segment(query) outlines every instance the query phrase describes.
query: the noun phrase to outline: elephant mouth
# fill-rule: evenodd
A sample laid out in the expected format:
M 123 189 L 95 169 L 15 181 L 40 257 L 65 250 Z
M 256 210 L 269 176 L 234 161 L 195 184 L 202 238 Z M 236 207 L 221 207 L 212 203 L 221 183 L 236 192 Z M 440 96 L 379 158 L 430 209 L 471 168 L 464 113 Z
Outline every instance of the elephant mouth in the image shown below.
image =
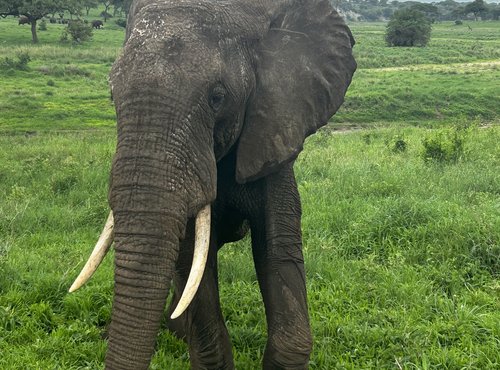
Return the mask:
M 211 207 L 209 203 L 197 213 L 195 224 L 195 242 L 193 256 L 193 261 L 188 279 L 182 295 L 176 307 L 171 316 L 172 319 L 179 317 L 187 308 L 195 296 L 204 273 L 209 250 L 211 222 Z M 86 263 L 78 276 L 70 287 L 69 292 L 73 292 L 82 287 L 93 275 L 111 247 L 114 237 L 113 233 L 114 225 L 113 213 L 111 211 L 106 222 L 106 223 L 95 247 Z

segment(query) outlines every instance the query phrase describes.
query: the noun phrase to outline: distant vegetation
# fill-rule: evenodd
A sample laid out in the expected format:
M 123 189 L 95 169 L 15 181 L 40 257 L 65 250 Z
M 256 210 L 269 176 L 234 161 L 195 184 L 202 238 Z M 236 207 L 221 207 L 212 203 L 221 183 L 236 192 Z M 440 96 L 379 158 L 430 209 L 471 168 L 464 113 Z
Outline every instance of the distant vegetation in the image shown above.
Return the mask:
M 387 23 L 351 23 L 356 42 L 355 53 L 359 66 L 342 108 L 322 131 L 308 139 L 295 167 L 303 208 L 303 230 L 309 305 L 315 344 L 310 369 L 452 369 L 491 370 L 500 368 L 500 208 L 500 98 L 496 81 L 500 81 L 500 22 L 479 22 L 456 25 L 454 20 L 434 23 L 427 48 L 387 47 L 384 37 Z M 79 44 L 59 42 L 67 25 L 49 22 L 37 45 L 32 44 L 29 30 L 11 15 L 0 22 L 0 370 L 35 369 L 101 369 L 106 346 L 105 335 L 110 318 L 113 277 L 113 256 L 109 256 L 86 287 L 71 295 L 66 291 L 84 263 L 109 211 L 106 200 L 110 166 L 116 143 L 115 113 L 106 78 L 123 42 L 125 30 L 109 18 L 103 29 L 95 30 L 91 41 Z M 236 369 L 258 370 L 266 337 L 266 324 L 253 266 L 249 240 L 223 247 L 219 256 L 219 275 L 222 309 L 234 346 Z M 152 369 L 189 369 L 187 346 L 165 331 L 161 331 Z M 84 12 L 83 19 L 98 19 L 103 7 Z
M 500 14 L 500 4 L 496 3 L 485 3 L 484 0 L 474 0 L 469 3 L 459 2 L 452 0 L 437 1 L 430 3 L 423 3 L 416 1 L 362 0 L 330 0 L 333 6 L 341 12 L 348 20 L 355 21 L 381 21 L 390 19 L 393 13 L 398 10 L 409 8 L 423 12 L 433 22 L 439 21 L 460 20 L 499 20 Z
M 0 17 L 15 16 L 23 20 L 22 23 L 31 25 L 32 43 L 38 43 L 37 26 L 37 22 L 41 20 L 46 23 L 45 18 L 49 18 L 50 23 L 70 24 L 68 18 L 72 20 L 74 19 L 81 20 L 85 11 L 87 17 L 92 9 L 98 9 L 98 7 L 104 7 L 99 16 L 103 18 L 105 22 L 110 18 L 117 15 L 126 17 L 131 4 L 132 0 L 40 0 L 36 1 L 26 0 L 0 0 Z M 75 23 L 66 34 L 71 36 L 74 41 L 80 42 L 87 38 L 89 33 L 83 25 L 75 26 Z M 113 14 L 109 13 L 113 8 Z M 79 28 L 78 32 L 75 28 Z
M 412 8 L 407 8 L 405 9 L 397 10 L 393 15 L 391 19 L 388 23 L 385 37 L 386 41 L 389 46 L 425 46 L 429 42 L 431 31 L 431 23 L 424 13 Z

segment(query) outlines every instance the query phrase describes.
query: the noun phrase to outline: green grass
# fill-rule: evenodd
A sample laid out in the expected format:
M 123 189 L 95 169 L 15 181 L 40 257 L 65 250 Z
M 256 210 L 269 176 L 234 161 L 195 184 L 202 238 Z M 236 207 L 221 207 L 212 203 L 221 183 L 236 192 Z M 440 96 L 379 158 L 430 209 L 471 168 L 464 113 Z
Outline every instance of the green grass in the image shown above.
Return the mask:
M 436 23 L 432 25 L 431 41 L 427 47 L 387 47 L 384 39 L 386 23 L 355 23 L 350 25 L 356 40 L 355 56 L 361 68 L 373 68 L 394 67 L 410 65 L 462 63 L 466 62 L 496 60 L 500 59 L 500 40 L 498 36 L 500 29 L 500 22 L 470 22 L 471 32 L 465 24 L 458 26 L 451 22 Z
M 428 48 L 386 48 L 383 43 L 384 24 L 352 24 L 359 67 L 343 108 L 328 127 L 309 139 L 295 166 L 303 205 L 303 230 L 311 320 L 314 336 L 311 369 L 496 369 L 500 367 L 500 157 L 499 94 L 494 82 L 498 78 L 499 22 L 473 22 L 473 31 L 447 23 L 434 25 L 432 42 Z M 110 318 L 112 290 L 112 255 L 108 256 L 88 285 L 73 295 L 66 291 L 85 261 L 106 218 L 108 173 L 115 145 L 114 113 L 107 86 L 107 73 L 122 44 L 123 30 L 110 24 L 103 30 L 95 31 L 93 41 L 82 45 L 59 44 L 62 26 L 48 24 L 49 31 L 39 33 L 40 45 L 31 45 L 29 29 L 8 18 L 0 20 L 0 56 L 14 59 L 22 51 L 31 56 L 27 71 L 0 68 L 0 369 L 101 369 L 107 343 L 102 338 Z M 248 240 L 226 246 L 220 253 L 220 275 L 222 307 L 233 343 L 237 370 L 259 369 L 266 340 L 265 321 Z M 152 369 L 189 369 L 187 347 L 164 330 L 160 334 Z M 447 150 L 458 150 L 452 160 L 427 160 L 426 137 Z M 337 127 L 354 126 L 366 129 L 342 134 L 334 133 Z M 453 143 L 454 134 L 460 134 L 461 146 Z
M 0 68 L 0 77 L 2 81 L 0 92 L 0 130 L 25 130 L 80 129 L 105 126 L 110 127 L 115 124 L 115 115 L 108 88 L 107 77 L 112 64 L 119 52 L 124 39 L 124 30 L 109 21 L 106 29 L 94 30 L 93 41 L 80 45 L 59 43 L 65 25 L 49 24 L 46 32 L 39 31 L 40 44 L 31 45 L 31 35 L 28 28 L 17 25 L 14 19 L 0 19 L 0 50 L 1 60 L 7 57 L 17 61 L 19 53 L 27 53 L 31 58 L 27 71 Z
M 477 119 L 487 122 L 497 122 L 500 115 L 500 95 L 493 81 L 500 80 L 500 38 L 495 36 L 500 32 L 500 22 L 476 22 L 470 26 L 474 29 L 470 32 L 466 25 L 458 26 L 448 22 L 433 25 L 431 41 L 428 47 L 387 47 L 384 41 L 385 23 L 357 23 L 350 25 L 357 42 L 354 51 L 359 66 L 347 95 L 345 103 L 333 120 L 345 126 L 365 126 L 380 122 L 408 123 L 414 125 L 438 125 L 463 119 Z

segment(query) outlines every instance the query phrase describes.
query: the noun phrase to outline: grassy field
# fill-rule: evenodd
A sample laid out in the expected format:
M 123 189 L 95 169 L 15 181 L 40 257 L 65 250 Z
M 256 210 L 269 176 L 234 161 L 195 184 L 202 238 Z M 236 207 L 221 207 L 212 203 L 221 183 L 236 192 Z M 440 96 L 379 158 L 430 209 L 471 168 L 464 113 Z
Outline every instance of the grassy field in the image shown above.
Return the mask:
M 499 369 L 500 365 L 500 152 L 500 92 L 498 88 L 500 55 L 499 22 L 471 22 L 472 29 L 447 23 L 434 25 L 431 44 L 426 48 L 386 48 L 383 42 L 384 24 L 352 24 L 359 67 L 343 108 L 328 127 L 309 139 L 295 167 L 304 208 L 303 227 L 310 310 L 314 337 L 313 369 Z M 62 26 L 48 24 L 48 31 L 39 33 L 40 45 L 31 46 L 29 28 L 18 26 L 14 18 L 0 21 L 0 369 L 101 369 L 106 343 L 101 337 L 110 318 L 112 286 L 112 256 L 108 256 L 99 271 L 85 288 L 71 295 L 66 291 L 85 261 L 109 211 L 106 202 L 108 174 L 115 143 L 114 114 L 107 86 L 107 73 L 121 46 L 124 31 L 112 23 L 94 33 L 93 41 L 83 45 L 59 44 Z M 250 370 L 259 368 L 265 341 L 265 321 L 250 253 L 248 240 L 227 246 L 219 253 L 222 305 L 233 343 L 237 369 Z M 162 330 L 152 369 L 189 369 L 185 345 Z M 26 70 L 5 67 L 4 57 L 16 62 L 21 52 L 31 57 Z M 351 127 L 364 128 L 339 134 L 334 131 Z

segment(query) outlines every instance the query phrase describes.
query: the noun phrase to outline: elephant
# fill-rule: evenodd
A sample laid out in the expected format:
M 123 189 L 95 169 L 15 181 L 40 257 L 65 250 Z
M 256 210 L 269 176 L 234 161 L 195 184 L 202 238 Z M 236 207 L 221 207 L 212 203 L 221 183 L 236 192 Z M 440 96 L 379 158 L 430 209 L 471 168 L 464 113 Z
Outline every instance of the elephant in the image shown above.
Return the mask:
M 31 24 L 31 23 L 28 17 L 23 15 L 19 17 L 18 25 Z
M 169 316 L 167 327 L 188 343 L 192 369 L 234 369 L 234 364 L 229 335 L 222 315 L 218 290 L 217 252 L 225 243 L 241 240 L 250 230 L 253 258 L 266 315 L 268 337 L 262 361 L 264 369 L 307 369 L 312 347 L 312 337 L 309 320 L 301 230 L 301 204 L 293 167 L 306 138 L 326 123 L 341 105 L 356 68 L 352 51 L 354 39 L 348 27 L 327 0 L 135 0 L 131 5 L 122 52 L 112 66 L 109 81 L 117 118 L 117 143 L 111 169 L 108 199 L 111 211 L 98 243 L 70 291 L 78 289 L 93 273 L 114 241 L 114 293 L 105 364 L 107 369 L 147 369 L 155 348 L 155 340 L 165 313 Z M 172 286 L 173 298 L 166 309 L 168 293 Z
M 100 20 L 93 20 L 91 23 L 93 28 L 98 29 L 99 29 L 103 26 L 103 22 Z

